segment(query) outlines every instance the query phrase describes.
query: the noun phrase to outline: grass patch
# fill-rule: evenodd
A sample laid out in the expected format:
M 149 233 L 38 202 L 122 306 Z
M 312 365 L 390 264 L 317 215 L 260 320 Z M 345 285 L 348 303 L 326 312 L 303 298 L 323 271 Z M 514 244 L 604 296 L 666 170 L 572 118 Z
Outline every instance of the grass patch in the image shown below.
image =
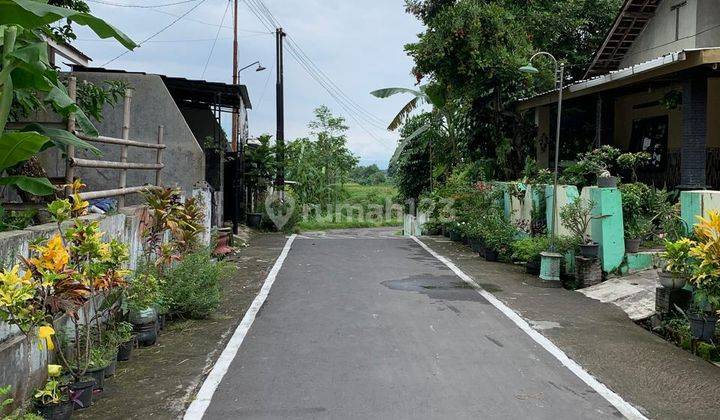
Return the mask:
M 395 227 L 402 226 L 402 218 L 394 217 L 389 220 L 385 217 L 378 218 L 372 213 L 379 205 L 384 209 L 395 203 L 397 192 L 396 188 L 390 184 L 374 185 L 363 185 L 351 183 L 344 186 L 342 202 L 337 203 L 337 206 L 359 206 L 363 209 L 361 218 L 356 214 L 351 215 L 343 214 L 328 214 L 327 206 L 323 206 L 324 213 L 322 217 L 314 217 L 303 218 L 298 222 L 297 227 L 300 231 L 382 227 Z

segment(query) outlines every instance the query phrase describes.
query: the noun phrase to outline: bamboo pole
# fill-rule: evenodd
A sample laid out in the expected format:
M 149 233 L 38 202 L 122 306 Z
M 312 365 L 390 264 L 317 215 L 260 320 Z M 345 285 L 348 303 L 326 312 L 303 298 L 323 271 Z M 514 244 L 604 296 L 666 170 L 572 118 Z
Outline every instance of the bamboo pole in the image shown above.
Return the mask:
M 163 151 L 165 147 L 164 142 L 164 128 L 163 124 L 158 126 L 157 146 L 158 146 L 156 154 L 156 163 L 159 167 L 156 171 L 155 185 L 161 188 L 162 184 L 162 176 L 161 171 L 164 166 L 162 161 L 163 157 Z
M 73 184 L 75 172 L 74 167 L 71 163 L 74 158 L 75 152 L 75 147 L 72 145 L 68 145 L 66 149 L 66 158 L 65 183 L 69 186 L 66 186 L 66 193 L 68 196 L 72 193 L 72 189 L 69 184 Z M 74 102 L 77 96 L 77 80 L 75 76 L 70 76 L 68 84 L 68 92 L 70 99 Z M 68 122 L 67 127 L 69 132 L 74 132 L 76 124 L 75 113 L 71 112 L 68 117 Z
M 129 138 L 130 123 L 131 109 L 132 89 L 126 89 L 124 100 L 123 116 L 122 139 L 127 141 Z M 125 188 L 127 184 L 127 168 L 123 168 L 120 174 L 119 189 L 121 190 Z M 128 157 L 128 146 L 124 143 L 121 147 L 121 163 L 127 163 Z M 125 207 L 125 195 L 120 195 L 118 198 L 118 209 Z
M 109 144 L 118 145 L 125 145 L 133 147 L 143 148 L 158 149 L 164 148 L 167 146 L 160 144 L 147 143 L 138 141 L 130 140 L 126 140 L 119 138 L 104 136 L 99 136 L 95 137 L 86 135 L 82 133 L 76 132 L 76 136 L 81 139 L 86 141 Z
M 161 169 L 165 166 L 163 164 L 147 163 L 138 163 L 124 162 L 106 161 L 78 158 L 74 158 L 70 161 L 70 165 L 75 167 L 99 168 L 125 170 L 131 169 L 148 170 L 156 170 Z

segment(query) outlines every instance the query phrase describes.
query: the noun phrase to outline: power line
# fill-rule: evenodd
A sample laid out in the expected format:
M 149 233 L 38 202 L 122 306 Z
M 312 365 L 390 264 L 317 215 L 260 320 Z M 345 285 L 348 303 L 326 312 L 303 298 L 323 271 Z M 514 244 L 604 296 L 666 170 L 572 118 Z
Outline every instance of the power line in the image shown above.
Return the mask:
M 201 5 L 205 3 L 206 0 L 200 0 L 199 2 L 189 9 L 186 12 L 179 16 L 167 25 L 161 29 L 138 43 L 138 46 L 140 46 L 171 27 L 176 23 L 182 19 L 196 9 Z M 127 50 L 103 64 L 102 65 L 103 68 L 112 62 L 122 57 L 133 50 Z
M 384 130 L 385 128 L 385 122 L 358 104 L 343 91 L 320 67 L 315 64 L 294 39 L 289 34 L 287 38 L 290 43 L 294 44 L 297 53 L 302 56 L 304 61 L 317 72 L 337 94 L 345 99 L 350 107 L 354 109 L 366 118 L 371 125 Z M 267 7 L 262 0 L 245 0 L 255 3 L 271 24 L 277 27 L 281 26 L 278 20 Z
M 257 109 L 258 107 L 259 109 L 263 102 L 263 100 L 267 91 L 268 84 L 273 71 L 274 71 L 274 67 L 270 67 L 268 70 L 268 73 L 265 81 L 264 84 L 262 93 L 258 102 Z
M 212 45 L 207 59 L 204 66 L 203 70 L 201 74 L 201 79 L 203 78 L 213 54 L 214 49 L 217 43 L 219 37 L 220 31 L 224 22 L 230 4 L 230 0 L 227 0 L 226 6 L 216 33 L 215 38 Z
M 136 8 L 149 9 L 167 7 L 191 3 L 195 2 L 200 0 L 185 0 L 169 3 L 154 5 L 127 4 L 114 2 L 103 0 L 86 0 L 86 1 L 99 4 L 116 7 L 131 8 Z
M 210 42 L 215 40 L 215 38 L 198 38 L 196 39 L 183 39 L 161 40 L 151 40 L 146 42 L 146 44 L 173 43 L 201 42 Z M 101 39 L 96 39 L 78 38 L 77 41 L 82 42 L 108 43 L 112 42 L 116 42 L 115 40 Z M 239 38 L 251 38 L 256 37 L 262 35 L 268 35 L 265 33 L 260 34 L 253 34 L 249 35 L 239 36 Z M 217 40 L 230 40 L 233 38 L 227 37 L 222 37 Z
M 382 140 L 369 130 L 361 120 L 361 118 L 370 125 L 378 126 L 377 124 L 371 121 L 363 114 L 358 115 L 357 109 L 360 106 L 356 104 L 345 94 L 335 86 L 329 85 L 327 81 L 327 75 L 320 74 L 314 67 L 314 63 L 310 63 L 303 53 L 296 49 L 297 42 L 288 43 L 288 52 L 319 85 L 331 96 L 366 133 L 385 147 L 390 148 L 387 142 Z M 251 11 L 268 30 L 274 25 L 279 26 L 279 23 L 264 5 L 258 5 L 263 2 L 254 0 L 245 0 L 246 4 Z M 384 131 L 384 127 L 378 127 Z

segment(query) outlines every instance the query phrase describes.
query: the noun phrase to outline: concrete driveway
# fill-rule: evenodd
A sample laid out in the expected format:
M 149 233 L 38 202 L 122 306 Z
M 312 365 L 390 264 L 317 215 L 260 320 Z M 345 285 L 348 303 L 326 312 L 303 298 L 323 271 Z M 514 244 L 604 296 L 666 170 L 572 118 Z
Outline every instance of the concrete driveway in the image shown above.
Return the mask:
M 468 419 L 593 419 L 623 417 L 617 409 L 479 293 L 412 239 L 399 237 L 386 230 L 367 230 L 302 236 L 295 238 L 266 300 L 203 412 L 205 419 Z

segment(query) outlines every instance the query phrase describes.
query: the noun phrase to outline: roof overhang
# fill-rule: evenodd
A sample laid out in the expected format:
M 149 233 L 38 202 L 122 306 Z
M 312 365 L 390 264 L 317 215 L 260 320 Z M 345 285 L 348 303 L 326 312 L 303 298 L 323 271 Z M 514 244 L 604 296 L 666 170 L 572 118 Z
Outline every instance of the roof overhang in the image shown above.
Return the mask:
M 626 0 L 601 46 L 597 51 L 584 77 L 586 78 L 610 72 L 619 68 L 621 62 L 637 38 L 643 31 L 649 22 L 654 16 L 662 0 Z
M 43 36 L 44 39 L 53 52 L 69 60 L 71 65 L 78 65 L 88 67 L 92 59 L 81 51 L 68 43 L 55 41 L 50 36 Z
M 686 50 L 666 55 L 647 62 L 572 84 L 563 89 L 563 100 L 576 98 L 622 87 L 668 75 L 682 71 L 706 65 L 716 65 L 720 63 L 720 48 Z M 558 90 L 557 89 L 529 98 L 518 101 L 517 110 L 522 111 L 555 103 L 558 98 Z
M 246 85 L 239 85 L 217 82 L 211 82 L 203 80 L 196 80 L 177 77 L 172 77 L 164 75 L 157 75 L 161 78 L 176 102 L 205 107 L 206 106 L 215 106 L 226 108 L 238 109 L 242 107 L 248 109 L 252 109 L 248 91 Z M 122 70 L 107 69 L 100 67 L 73 66 L 71 71 L 78 72 L 112 73 L 129 74 L 152 74 L 143 72 L 130 72 Z

